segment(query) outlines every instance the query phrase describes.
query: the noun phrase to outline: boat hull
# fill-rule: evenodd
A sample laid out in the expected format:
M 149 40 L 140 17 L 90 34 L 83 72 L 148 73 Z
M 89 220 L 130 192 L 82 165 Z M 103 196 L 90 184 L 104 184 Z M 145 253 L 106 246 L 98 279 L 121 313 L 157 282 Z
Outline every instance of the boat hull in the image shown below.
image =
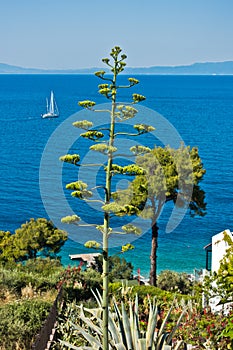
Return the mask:
M 42 114 L 41 116 L 43 119 L 46 118 L 56 118 L 60 116 L 58 114 L 48 113 L 44 113 L 46 114 Z

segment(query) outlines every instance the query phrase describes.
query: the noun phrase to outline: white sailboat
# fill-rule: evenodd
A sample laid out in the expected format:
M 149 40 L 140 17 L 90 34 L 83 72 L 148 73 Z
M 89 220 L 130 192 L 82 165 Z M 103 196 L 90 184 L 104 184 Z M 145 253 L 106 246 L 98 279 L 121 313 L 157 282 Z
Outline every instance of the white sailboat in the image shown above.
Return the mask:
M 46 102 L 46 113 L 41 115 L 43 119 L 44 118 L 55 118 L 59 116 L 59 111 L 55 100 L 53 91 L 51 91 L 50 100 L 50 102 L 49 102 L 47 97 Z

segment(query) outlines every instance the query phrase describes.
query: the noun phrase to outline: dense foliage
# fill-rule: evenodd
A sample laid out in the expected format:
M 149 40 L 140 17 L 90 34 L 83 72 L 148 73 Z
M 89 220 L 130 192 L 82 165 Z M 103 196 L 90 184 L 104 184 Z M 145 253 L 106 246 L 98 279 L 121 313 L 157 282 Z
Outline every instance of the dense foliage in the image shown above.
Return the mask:
M 38 333 L 42 325 L 46 318 L 51 307 L 52 303 L 47 301 L 34 299 L 36 300 L 30 300 L 16 301 L 8 304 L 0 305 L 0 348 L 4 350 L 12 350 L 16 349 L 27 350 L 31 348 L 35 335 Z
M 0 261 L 6 262 L 9 261 L 24 261 L 28 259 L 35 259 L 38 255 L 43 256 L 56 257 L 62 247 L 67 239 L 67 234 L 65 231 L 57 229 L 52 222 L 44 218 L 40 218 L 36 219 L 30 219 L 30 221 L 22 224 L 20 228 L 16 229 L 14 235 L 9 232 L 0 231 Z
M 63 269 L 59 260 L 44 258 L 46 259 L 39 258 L 26 261 L 25 264 L 12 262 L 10 263 L 1 264 L 0 269 L 0 349 L 4 350 L 19 349 L 26 350 L 30 349 L 36 335 L 40 330 L 57 295 L 57 283 Z
M 117 255 L 113 255 L 115 256 L 109 256 L 109 282 L 113 282 L 115 280 L 128 280 L 132 279 L 133 275 L 133 267 L 131 263 L 126 261 L 122 256 L 122 258 Z M 103 272 L 103 257 L 104 256 L 100 255 L 99 256 L 95 258 L 95 263 L 92 264 L 92 268 L 102 274 Z
M 205 197 L 205 193 L 200 187 L 200 182 L 203 178 L 205 171 L 200 156 L 196 147 L 191 148 L 182 144 L 178 149 L 174 149 L 169 146 L 163 147 L 154 147 L 154 149 L 147 149 L 145 154 L 136 156 L 136 164 L 143 170 L 141 174 L 136 174 L 136 178 L 130 184 L 128 189 L 119 192 L 113 195 L 119 204 L 126 203 L 130 206 L 142 209 L 133 213 L 138 215 L 145 219 L 150 219 L 152 236 L 151 243 L 151 252 L 150 257 L 151 261 L 150 274 L 150 284 L 156 285 L 157 271 L 158 226 L 158 218 L 164 206 L 168 202 L 173 202 L 176 207 L 181 208 L 188 208 L 191 216 L 197 215 L 204 216 L 206 208 Z

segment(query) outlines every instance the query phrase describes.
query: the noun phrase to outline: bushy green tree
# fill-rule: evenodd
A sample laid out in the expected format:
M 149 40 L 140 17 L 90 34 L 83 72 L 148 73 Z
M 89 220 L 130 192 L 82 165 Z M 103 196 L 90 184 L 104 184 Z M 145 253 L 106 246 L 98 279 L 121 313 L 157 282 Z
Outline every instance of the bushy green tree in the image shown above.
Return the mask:
M 131 263 L 126 261 L 122 256 L 122 258 L 117 255 L 114 255 L 109 257 L 109 281 L 112 282 L 116 280 L 120 280 L 125 279 L 127 280 L 132 279 L 133 267 Z M 95 261 L 92 265 L 92 268 L 102 274 L 103 272 L 103 256 L 101 255 L 97 257 L 95 257 Z
M 177 292 L 183 294 L 190 294 L 192 290 L 193 284 L 189 277 L 187 273 L 180 273 L 173 271 L 168 270 L 164 270 L 158 275 L 157 282 L 157 286 L 163 290 L 165 290 L 173 292 Z
M 21 261 L 29 259 L 35 259 L 38 255 L 46 257 L 56 257 L 62 247 L 67 239 L 67 234 L 65 231 L 58 229 L 54 226 L 52 222 L 44 218 L 39 218 L 37 219 L 30 219 L 30 221 L 22 224 L 20 228 L 16 230 L 14 234 L 10 234 L 9 232 L 5 232 L 1 231 L 0 249 L 1 253 L 0 258 L 1 261 Z
M 196 147 L 191 148 L 182 144 L 177 150 L 169 146 L 163 147 L 156 147 L 153 149 L 142 150 L 143 155 L 137 155 L 136 164 L 143 170 L 142 174 L 137 175 L 127 189 L 114 194 L 114 198 L 120 203 L 125 202 L 128 196 L 128 205 L 136 206 L 142 210 L 135 213 L 143 218 L 151 220 L 152 239 L 151 244 L 151 253 L 150 258 L 151 262 L 150 273 L 150 285 L 156 285 L 157 271 L 158 226 L 158 218 L 165 204 L 171 202 L 178 207 L 183 208 L 189 208 L 189 212 L 192 217 L 196 215 L 203 216 L 206 209 L 205 196 L 205 192 L 200 188 L 199 183 L 202 179 L 205 173 L 202 162 Z

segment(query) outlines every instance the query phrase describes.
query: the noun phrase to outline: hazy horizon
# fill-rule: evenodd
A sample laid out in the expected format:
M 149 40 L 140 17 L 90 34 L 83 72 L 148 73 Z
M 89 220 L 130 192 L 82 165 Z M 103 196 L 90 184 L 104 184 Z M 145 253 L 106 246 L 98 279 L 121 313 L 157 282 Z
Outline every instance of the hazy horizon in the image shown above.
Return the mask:
M 13 0 L 4 1 L 0 0 L 1 10 L 0 33 L 0 62 L 11 65 L 22 67 L 42 69 L 82 69 L 102 66 L 101 58 L 108 56 L 112 47 L 116 45 L 121 46 L 127 57 L 127 67 L 175 66 L 190 65 L 194 63 L 229 61 L 233 59 L 233 48 L 231 41 L 233 34 L 233 23 L 232 19 L 233 5 L 232 0 L 198 0 L 194 2 L 166 0 L 162 2 L 158 0 L 148 0 L 143 3 L 139 0 L 129 1 L 118 0 L 114 5 L 105 0 L 98 2 L 91 0 L 82 1 L 74 0 L 67 1 L 57 0 L 35 2 L 28 0 L 17 1 Z
M 139 68 L 140 69 L 147 69 L 156 67 L 161 68 L 159 67 L 166 68 L 187 67 L 197 64 L 203 64 L 222 63 L 233 62 L 233 58 L 232 60 L 220 61 L 209 61 L 197 62 L 193 62 L 189 64 L 175 65 L 161 65 L 141 66 L 128 66 L 125 68 L 135 69 Z M 61 70 L 61 71 L 66 70 L 90 70 L 100 68 L 101 65 L 97 66 L 87 67 L 67 68 L 63 69 L 50 68 L 46 69 L 47 68 L 29 67 L 13 65 L 10 64 L 5 62 L 0 62 L 0 66 L 2 64 L 11 67 L 17 67 L 15 68 L 42 70 L 48 71 Z

